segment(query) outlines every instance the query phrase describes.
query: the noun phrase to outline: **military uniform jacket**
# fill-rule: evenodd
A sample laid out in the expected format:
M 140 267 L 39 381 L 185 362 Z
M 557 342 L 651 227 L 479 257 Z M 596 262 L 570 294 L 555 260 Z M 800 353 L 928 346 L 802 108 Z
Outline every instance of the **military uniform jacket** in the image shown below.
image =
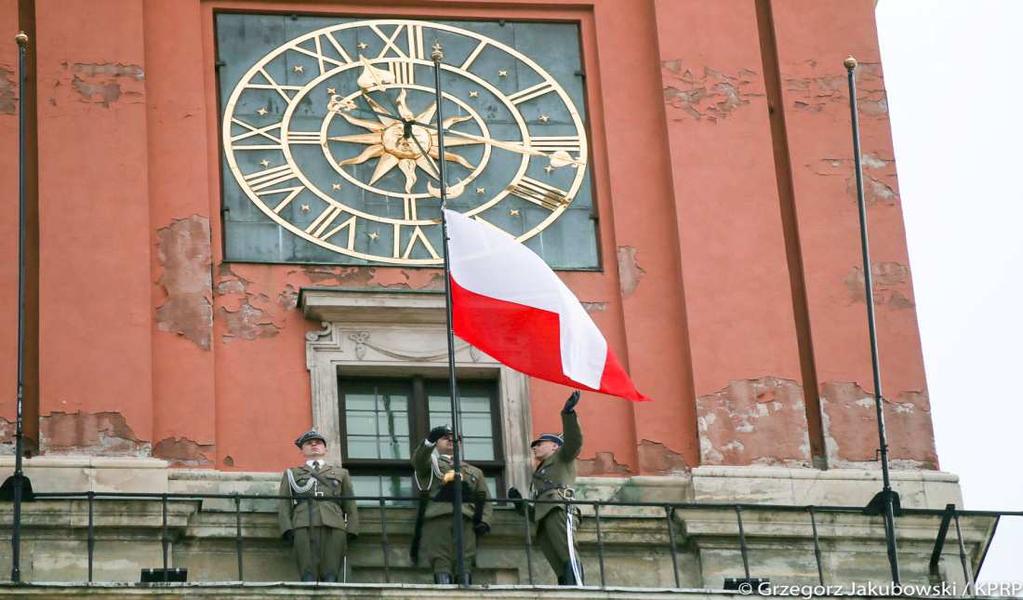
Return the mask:
M 451 457 L 437 454 L 437 463 L 439 474 L 434 471 L 432 455 L 434 447 L 423 442 L 415 450 L 411 460 L 415 473 L 416 485 L 420 492 L 428 495 L 430 500 L 423 517 L 427 519 L 452 514 L 454 508 L 451 499 L 453 489 L 451 484 L 443 484 L 442 474 L 453 470 Z M 481 517 L 482 522 L 490 524 L 493 512 L 492 503 L 487 502 L 489 495 L 482 470 L 463 461 L 461 466 L 462 478 L 464 484 L 462 514 L 467 517 L 473 518 L 477 503 L 483 503 Z
M 576 466 L 575 461 L 580 452 L 583 440 L 576 412 L 562 413 L 564 443 L 560 448 L 538 465 L 532 476 L 530 497 L 535 500 L 559 500 L 565 497 L 564 490 L 573 488 L 576 478 Z M 551 510 L 559 509 L 563 506 L 555 503 L 537 503 L 535 507 L 535 522 L 539 523 Z
M 279 489 L 279 496 L 291 497 L 279 500 L 279 523 L 282 533 L 300 527 L 323 526 L 346 530 L 349 534 L 358 535 L 359 521 L 355 501 L 350 499 L 342 500 L 333 498 L 350 497 L 354 495 L 350 474 L 346 469 L 328 464 L 320 468 L 316 474 L 326 485 L 312 477 L 313 469 L 307 465 L 291 468 L 283 474 Z M 288 476 L 289 470 L 292 475 L 300 491 L 293 490 Z M 306 498 L 322 498 L 310 501 Z

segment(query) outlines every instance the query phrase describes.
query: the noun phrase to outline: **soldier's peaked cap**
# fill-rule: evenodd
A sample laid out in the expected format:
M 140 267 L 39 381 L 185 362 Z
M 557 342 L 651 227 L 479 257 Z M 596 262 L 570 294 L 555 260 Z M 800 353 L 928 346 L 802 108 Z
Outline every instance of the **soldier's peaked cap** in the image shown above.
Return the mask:
M 327 442 L 324 436 L 314 429 L 310 429 L 295 440 L 295 445 L 300 448 L 306 443 L 317 438 L 325 444 L 326 446 Z
M 539 435 L 536 439 L 531 442 L 530 447 L 536 446 L 536 445 L 545 441 L 549 441 L 555 443 L 560 447 L 564 444 L 564 440 L 560 435 L 551 433 L 544 433 Z

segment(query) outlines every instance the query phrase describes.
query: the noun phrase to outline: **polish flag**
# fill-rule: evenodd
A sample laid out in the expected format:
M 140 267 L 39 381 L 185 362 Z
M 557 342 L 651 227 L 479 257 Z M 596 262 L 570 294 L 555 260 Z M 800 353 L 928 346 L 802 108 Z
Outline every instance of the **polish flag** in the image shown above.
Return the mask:
M 444 210 L 449 239 L 451 289 L 454 333 L 504 364 L 528 375 L 576 388 L 583 388 L 636 401 L 651 400 L 638 391 L 608 346 L 606 340 L 575 296 L 539 256 L 504 232 L 454 211 Z

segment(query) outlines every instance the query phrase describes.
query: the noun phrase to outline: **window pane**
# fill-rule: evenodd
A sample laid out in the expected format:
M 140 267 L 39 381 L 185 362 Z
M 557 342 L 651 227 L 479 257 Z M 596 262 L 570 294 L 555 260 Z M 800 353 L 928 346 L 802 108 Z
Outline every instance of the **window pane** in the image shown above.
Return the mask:
M 349 435 L 376 435 L 376 416 L 374 412 L 352 411 L 348 411 L 346 415 L 346 427 Z
M 493 440 L 489 438 L 465 438 L 463 444 L 466 459 L 470 461 L 475 460 L 494 460 Z
M 405 459 L 409 458 L 409 452 L 408 450 L 409 444 L 407 435 L 397 438 L 379 438 L 379 454 L 378 458 L 391 459 Z
M 407 413 L 395 414 L 389 414 L 382 413 L 378 415 L 378 434 L 383 436 L 394 435 L 407 436 L 409 432 L 409 423 Z
M 376 402 L 375 398 L 373 394 L 355 393 L 345 393 L 345 403 L 346 409 L 350 411 L 355 410 L 375 410 Z
M 348 456 L 354 458 L 378 458 L 395 459 L 408 458 L 409 422 L 408 416 L 409 402 L 408 385 L 402 382 L 354 379 L 345 381 L 342 387 L 344 393 L 346 428 L 348 439 Z
M 352 477 L 353 486 L 356 496 L 370 496 L 377 497 L 381 496 L 409 498 L 413 497 L 411 478 L 407 476 L 390 474 L 386 475 L 358 475 Z M 356 503 L 361 506 L 366 505 L 379 505 L 376 500 L 360 500 Z M 414 501 L 399 501 L 387 500 L 386 505 L 407 504 L 412 504 Z
M 470 396 L 464 393 L 460 394 L 460 408 L 463 413 L 485 413 L 489 415 L 491 411 L 491 400 L 489 395 L 475 395 Z
M 375 436 L 358 436 L 348 435 L 348 457 L 353 458 L 379 458 L 377 445 Z
M 470 437 L 484 437 L 488 438 L 492 437 L 492 426 L 490 414 L 470 414 L 464 413 L 461 415 L 462 431 L 463 436 Z
M 436 395 L 432 394 L 428 396 L 429 406 L 429 411 L 432 413 L 441 413 L 446 412 L 450 414 L 450 410 L 451 406 L 450 401 L 450 396 L 445 393 L 445 395 Z

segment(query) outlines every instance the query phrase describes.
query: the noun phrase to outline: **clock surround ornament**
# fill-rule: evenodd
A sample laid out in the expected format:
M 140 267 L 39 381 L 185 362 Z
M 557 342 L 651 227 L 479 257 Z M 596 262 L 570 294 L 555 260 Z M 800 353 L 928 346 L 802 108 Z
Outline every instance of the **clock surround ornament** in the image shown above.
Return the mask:
M 448 24 L 406 19 L 368 19 L 327 26 L 296 36 L 255 61 L 234 87 L 223 108 L 222 139 L 225 161 L 234 181 L 259 210 L 290 233 L 328 250 L 372 263 L 412 266 L 439 266 L 439 207 L 436 97 L 425 76 L 434 66 L 428 50 L 441 38 L 445 45 L 469 49 L 441 64 L 443 76 L 456 85 L 445 84 L 443 122 L 449 205 L 469 216 L 500 227 L 490 215 L 499 210 L 523 226 L 509 233 L 523 242 L 539 234 L 565 213 L 585 182 L 588 147 L 585 125 L 574 103 L 560 83 L 527 55 L 492 37 Z M 484 55 L 505 65 L 491 73 L 480 72 Z M 525 224 L 527 211 L 535 217 Z

